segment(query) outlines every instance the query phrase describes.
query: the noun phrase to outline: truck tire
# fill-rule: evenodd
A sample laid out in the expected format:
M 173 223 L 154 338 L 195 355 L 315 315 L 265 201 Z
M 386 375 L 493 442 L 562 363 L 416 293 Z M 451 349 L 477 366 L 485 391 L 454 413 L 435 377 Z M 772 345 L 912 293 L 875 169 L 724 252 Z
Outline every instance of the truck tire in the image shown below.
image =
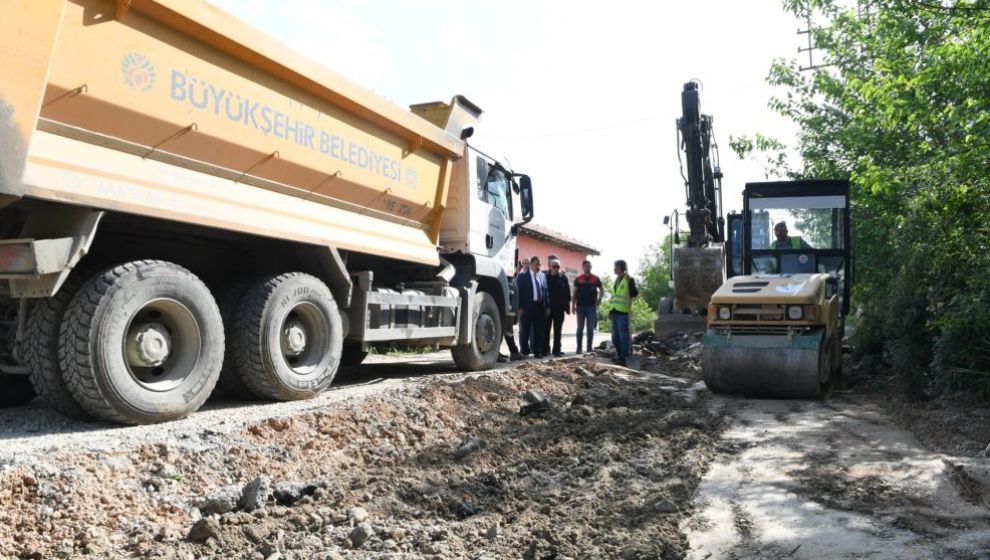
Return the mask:
M 27 404 L 36 397 L 36 393 L 28 377 L 24 375 L 4 375 L 0 377 L 0 408 L 8 408 L 20 406 Z
M 474 299 L 473 317 L 474 323 L 474 337 L 471 343 L 455 346 L 451 348 L 452 357 L 458 369 L 466 371 L 480 371 L 492 368 L 497 362 L 503 334 L 499 309 L 493 297 L 486 292 L 477 292 Z
M 60 336 L 60 361 L 67 385 L 78 403 L 95 418 L 123 424 L 149 424 L 182 418 L 197 410 L 208 398 L 218 379 L 224 352 L 223 323 L 217 304 L 206 286 L 188 270 L 169 262 L 145 260 L 122 264 L 97 275 L 84 284 L 70 302 Z
M 236 317 L 235 325 L 230 332 L 234 362 L 246 386 L 258 397 L 278 401 L 302 400 L 317 396 L 330 385 L 337 371 L 341 358 L 343 328 L 338 308 L 328 287 L 316 277 L 302 273 L 287 273 L 255 282 L 246 293 Z
M 341 357 L 341 366 L 356 366 L 362 363 L 368 354 L 368 351 L 362 350 L 362 343 L 352 343 L 344 342 Z
M 218 397 L 234 400 L 250 400 L 256 398 L 254 394 L 243 381 L 234 360 L 233 338 L 228 336 L 226 342 L 227 347 L 225 351 L 222 369 L 214 393 Z M 231 283 L 221 289 L 218 302 L 226 333 L 232 333 L 236 322 L 236 315 L 242 304 L 247 291 L 256 281 L 256 279 L 241 279 Z
M 28 368 L 30 381 L 41 401 L 60 414 L 75 419 L 85 420 L 91 417 L 76 400 L 66 384 L 59 361 L 59 333 L 67 309 L 72 298 L 93 272 L 92 270 L 73 270 L 54 297 L 41 299 L 35 302 L 28 315 L 22 346 L 25 364 Z

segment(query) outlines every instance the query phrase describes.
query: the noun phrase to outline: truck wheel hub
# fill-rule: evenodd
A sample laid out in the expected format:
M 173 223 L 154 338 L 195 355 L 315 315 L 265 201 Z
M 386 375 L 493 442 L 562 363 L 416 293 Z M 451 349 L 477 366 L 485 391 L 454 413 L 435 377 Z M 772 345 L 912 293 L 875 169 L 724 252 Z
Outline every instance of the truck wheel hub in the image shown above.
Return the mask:
M 283 330 L 282 343 L 284 354 L 291 356 L 296 356 L 300 355 L 305 351 L 307 342 L 307 335 L 305 325 L 300 321 L 289 321 Z
M 134 329 L 128 345 L 128 358 L 134 364 L 149 367 L 156 367 L 162 365 L 168 358 L 171 352 L 172 343 L 170 334 L 164 326 L 152 323 L 139 326 Z
M 476 344 L 480 352 L 487 353 L 497 344 L 501 342 L 497 337 L 495 326 L 495 322 L 492 317 L 485 314 L 480 314 L 476 322 L 475 333 Z

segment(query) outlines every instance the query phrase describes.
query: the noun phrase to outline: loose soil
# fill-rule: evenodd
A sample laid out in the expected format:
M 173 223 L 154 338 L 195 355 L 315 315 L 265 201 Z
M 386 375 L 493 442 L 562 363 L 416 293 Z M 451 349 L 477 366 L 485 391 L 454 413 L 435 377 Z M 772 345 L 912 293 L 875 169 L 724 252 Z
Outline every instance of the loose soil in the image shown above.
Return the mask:
M 577 362 L 527 365 L 487 375 L 430 381 L 340 403 L 330 408 L 251 424 L 241 431 L 218 438 L 207 429 L 185 435 L 199 445 L 161 443 L 110 451 L 55 450 L 41 460 L 9 465 L 0 481 L 0 556 L 30 558 L 529 558 L 681 558 L 688 544 L 678 525 L 688 515 L 692 495 L 716 450 L 723 423 L 692 382 Z M 243 503 L 224 513 L 211 513 L 203 498 L 233 492 L 260 476 L 299 491 L 289 498 L 263 496 L 264 506 L 249 513 Z M 539 404 L 521 415 L 527 390 L 545 395 L 548 406 Z

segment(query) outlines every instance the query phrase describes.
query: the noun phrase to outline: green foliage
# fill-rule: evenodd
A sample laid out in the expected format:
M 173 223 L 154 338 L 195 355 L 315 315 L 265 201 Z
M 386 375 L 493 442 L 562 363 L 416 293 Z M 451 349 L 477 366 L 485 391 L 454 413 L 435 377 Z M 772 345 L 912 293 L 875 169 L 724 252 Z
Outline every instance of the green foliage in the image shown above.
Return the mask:
M 934 379 L 972 388 L 990 397 L 990 241 L 990 32 L 990 5 L 984 0 L 951 0 L 944 2 L 918 2 L 907 0 L 859 0 L 857 10 L 841 0 L 785 0 L 784 8 L 802 19 L 811 11 L 817 23 L 813 37 L 822 68 L 802 73 L 796 61 L 776 60 L 767 79 L 784 93 L 770 101 L 771 108 L 798 124 L 801 169 L 789 165 L 778 142 L 734 137 L 732 147 L 742 159 L 762 154 L 775 175 L 792 178 L 849 178 L 853 184 L 853 217 L 855 266 L 854 303 L 857 312 L 859 345 L 875 350 L 885 349 L 890 363 L 916 391 L 929 386 Z
M 641 289 L 639 295 L 632 300 L 632 305 L 630 321 L 631 331 L 635 332 L 653 329 L 656 311 L 644 298 L 643 291 L 640 285 L 640 280 L 636 279 L 637 287 Z M 599 308 L 599 331 L 611 332 L 611 323 L 609 319 L 609 309 L 608 300 L 611 296 L 614 283 L 614 278 L 607 276 L 601 278 L 607 294 Z
M 673 291 L 669 286 L 670 274 L 670 257 L 669 253 L 671 237 L 667 235 L 662 243 L 654 244 L 649 247 L 646 254 L 642 257 L 640 275 L 642 279 L 637 285 L 640 291 L 640 296 L 655 314 L 661 298 L 672 295 Z

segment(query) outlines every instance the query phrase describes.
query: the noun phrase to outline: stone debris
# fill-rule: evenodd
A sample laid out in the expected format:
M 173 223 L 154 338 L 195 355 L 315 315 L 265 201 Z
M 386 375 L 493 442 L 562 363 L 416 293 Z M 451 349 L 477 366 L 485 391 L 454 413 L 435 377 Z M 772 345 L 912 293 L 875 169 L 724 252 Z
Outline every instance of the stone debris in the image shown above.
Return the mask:
M 267 477 L 262 476 L 256 478 L 248 484 L 244 486 L 239 502 L 239 507 L 245 511 L 251 512 L 265 507 L 271 495 L 271 480 Z
M 454 455 L 456 459 L 460 460 L 484 448 L 486 444 L 485 440 L 473 436 L 466 439 L 455 451 Z

